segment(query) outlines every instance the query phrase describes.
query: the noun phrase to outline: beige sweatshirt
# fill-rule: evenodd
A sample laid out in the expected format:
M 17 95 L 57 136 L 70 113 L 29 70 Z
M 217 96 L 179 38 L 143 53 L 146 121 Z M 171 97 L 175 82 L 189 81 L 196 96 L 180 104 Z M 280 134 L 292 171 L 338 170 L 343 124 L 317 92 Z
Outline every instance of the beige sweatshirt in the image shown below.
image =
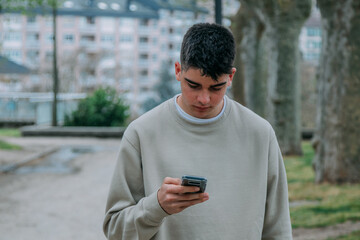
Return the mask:
M 289 212 L 286 175 L 282 158 L 274 132 L 269 123 L 238 103 L 227 98 L 227 103 L 224 114 L 217 121 L 207 124 L 194 124 L 182 118 L 176 109 L 174 99 L 169 100 L 132 122 L 127 129 L 121 142 L 119 158 L 114 173 L 108 199 L 104 224 L 104 232 L 108 239 L 125 239 L 194 240 L 198 239 L 211 240 L 248 240 L 265 239 L 288 240 L 292 239 Z M 178 214 L 170 215 L 163 211 L 157 200 L 157 192 L 165 177 L 181 178 L 184 174 L 204 176 L 208 179 L 206 191 L 210 197 L 208 201 L 188 208 Z

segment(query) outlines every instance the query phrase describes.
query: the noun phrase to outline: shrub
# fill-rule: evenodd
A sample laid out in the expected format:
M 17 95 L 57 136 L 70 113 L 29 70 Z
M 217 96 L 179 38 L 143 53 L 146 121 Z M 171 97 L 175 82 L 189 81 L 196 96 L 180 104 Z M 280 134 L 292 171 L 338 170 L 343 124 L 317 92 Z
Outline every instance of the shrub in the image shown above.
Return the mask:
M 79 102 L 78 109 L 70 114 L 65 116 L 64 126 L 124 126 L 129 115 L 129 108 L 117 94 L 115 89 L 109 88 L 100 88 L 95 91 L 92 95 L 87 97 Z

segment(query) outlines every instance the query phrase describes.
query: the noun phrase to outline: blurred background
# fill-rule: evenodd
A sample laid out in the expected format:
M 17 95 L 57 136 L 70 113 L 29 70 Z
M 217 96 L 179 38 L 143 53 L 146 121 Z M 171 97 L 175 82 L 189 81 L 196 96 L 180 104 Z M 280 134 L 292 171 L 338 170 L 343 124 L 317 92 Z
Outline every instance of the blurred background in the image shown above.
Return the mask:
M 288 176 L 290 206 L 295 239 L 360 239 L 360 39 L 360 1 L 354 0 L 157 0 L 0 0 L 0 154 L 0 233 L 7 232 L 3 239 L 74 239 L 102 239 L 101 224 L 108 186 L 122 132 L 130 122 L 181 91 L 174 75 L 174 63 L 179 60 L 182 38 L 189 27 L 198 22 L 215 22 L 230 28 L 236 39 L 237 53 L 234 65 L 237 69 L 232 86 L 227 94 L 269 121 L 274 128 L 283 154 Z M 94 218 L 87 210 L 89 206 L 97 210 Z M 78 232 L 72 226 L 77 225 Z

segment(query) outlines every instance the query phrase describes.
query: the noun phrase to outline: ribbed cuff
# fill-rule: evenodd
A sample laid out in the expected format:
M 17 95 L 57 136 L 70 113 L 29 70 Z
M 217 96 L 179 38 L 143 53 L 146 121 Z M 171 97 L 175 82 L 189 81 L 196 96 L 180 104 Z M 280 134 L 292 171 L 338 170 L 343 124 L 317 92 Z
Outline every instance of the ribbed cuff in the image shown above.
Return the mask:
M 157 198 L 157 191 L 156 191 L 144 199 L 143 204 L 145 213 L 145 217 L 154 224 L 157 225 L 158 225 L 162 222 L 165 217 L 169 216 L 169 214 L 164 211 L 160 205 Z

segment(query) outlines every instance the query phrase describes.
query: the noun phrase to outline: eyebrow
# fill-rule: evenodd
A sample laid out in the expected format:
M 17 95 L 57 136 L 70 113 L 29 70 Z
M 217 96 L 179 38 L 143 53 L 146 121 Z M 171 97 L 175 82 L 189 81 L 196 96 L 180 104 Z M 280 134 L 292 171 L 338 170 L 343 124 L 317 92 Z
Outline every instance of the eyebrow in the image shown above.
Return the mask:
M 216 87 L 214 88 L 219 87 L 225 85 L 227 82 L 227 81 L 213 85 L 209 86 L 213 88 Z M 201 84 L 191 81 L 190 79 L 184 78 L 188 83 L 195 85 L 200 86 Z

